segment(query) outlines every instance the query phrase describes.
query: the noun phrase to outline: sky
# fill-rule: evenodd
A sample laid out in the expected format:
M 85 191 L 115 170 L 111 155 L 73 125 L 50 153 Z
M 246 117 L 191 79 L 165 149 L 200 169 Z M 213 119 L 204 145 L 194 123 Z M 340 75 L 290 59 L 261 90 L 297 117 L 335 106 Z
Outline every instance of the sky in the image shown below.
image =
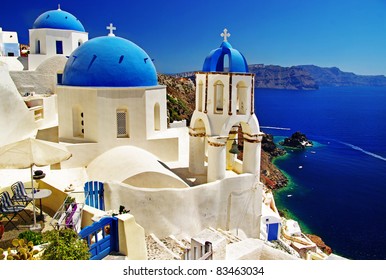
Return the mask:
M 336 66 L 344 71 L 367 75 L 386 75 L 386 0 L 239 0 L 206 0 L 184 1 L 170 0 L 166 1 L 98 0 L 46 0 L 32 1 L 20 0 L 15 3 L 11 1 L 3 1 L 0 11 L 0 26 L 5 31 L 17 31 L 20 43 L 28 43 L 28 32 L 37 17 L 45 11 L 57 9 L 59 3 L 62 10 L 72 13 L 80 20 L 91 38 L 107 35 L 106 26 L 112 23 L 117 27 L 115 35 L 128 39 L 143 48 L 153 59 L 158 72 L 165 73 L 173 73 L 201 70 L 205 58 L 211 50 L 219 47 L 222 41 L 220 35 L 224 28 L 228 28 L 230 35 L 229 42 L 246 57 L 248 64 L 259 64 L 287 66 L 310 64 L 326 67 Z

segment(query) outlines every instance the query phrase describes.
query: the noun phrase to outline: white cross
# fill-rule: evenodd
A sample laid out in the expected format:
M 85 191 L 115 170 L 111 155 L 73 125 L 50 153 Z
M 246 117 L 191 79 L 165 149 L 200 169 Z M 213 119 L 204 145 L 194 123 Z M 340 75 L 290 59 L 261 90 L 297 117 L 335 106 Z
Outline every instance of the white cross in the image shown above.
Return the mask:
M 224 42 L 227 42 L 228 36 L 229 38 L 231 34 L 227 32 L 229 31 L 225 28 L 223 31 L 223 33 L 221 33 L 221 38 L 222 36 L 224 38 Z
M 58 10 L 61 10 L 60 5 L 59 3 L 58 6 Z
M 111 31 L 110 32 L 108 35 L 109 36 L 115 36 L 115 33 L 114 35 L 113 30 L 116 30 L 116 27 L 113 27 L 113 25 L 111 22 L 110 25 L 105 28 Z

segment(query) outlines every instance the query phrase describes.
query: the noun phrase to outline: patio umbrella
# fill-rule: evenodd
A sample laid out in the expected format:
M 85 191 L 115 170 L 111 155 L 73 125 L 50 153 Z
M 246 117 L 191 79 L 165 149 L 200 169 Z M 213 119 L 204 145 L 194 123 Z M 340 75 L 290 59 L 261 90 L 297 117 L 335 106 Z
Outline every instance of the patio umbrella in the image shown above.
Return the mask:
M 58 163 L 71 157 L 71 153 L 67 149 L 67 148 L 60 144 L 36 139 L 28 138 L 23 140 L 6 145 L 0 148 L 0 168 L 19 169 L 30 168 L 31 178 L 33 209 L 34 207 L 34 228 L 36 228 L 36 219 L 34 195 L 33 178 L 33 172 L 32 168 L 34 165 L 40 167 Z

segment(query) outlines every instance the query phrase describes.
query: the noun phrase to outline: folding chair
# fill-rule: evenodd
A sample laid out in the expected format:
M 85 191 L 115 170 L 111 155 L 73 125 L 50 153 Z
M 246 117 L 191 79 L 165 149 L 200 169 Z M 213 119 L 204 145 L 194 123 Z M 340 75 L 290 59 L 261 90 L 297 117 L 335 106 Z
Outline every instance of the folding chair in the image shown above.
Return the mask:
M 11 186 L 11 189 L 13 193 L 12 201 L 18 203 L 18 204 L 21 203 L 25 205 L 26 207 L 32 200 L 32 198 L 28 196 L 27 195 L 24 185 L 21 181 L 18 181 Z
M 16 216 L 16 214 L 20 216 L 24 222 L 26 222 L 22 216 L 21 217 L 20 212 L 25 209 L 25 205 L 15 204 L 13 204 L 10 196 L 8 192 L 4 191 L 5 192 L 0 193 L 0 212 L 8 221 L 4 226 L 5 228 L 8 223 L 11 223 L 17 230 L 18 228 L 12 221 Z M 8 215 L 12 215 L 11 219 Z

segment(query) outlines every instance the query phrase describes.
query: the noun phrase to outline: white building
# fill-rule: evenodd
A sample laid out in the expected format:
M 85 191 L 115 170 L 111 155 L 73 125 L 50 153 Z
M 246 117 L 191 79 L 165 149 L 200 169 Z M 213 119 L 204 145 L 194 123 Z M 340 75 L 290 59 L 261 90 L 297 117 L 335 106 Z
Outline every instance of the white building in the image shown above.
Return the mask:
M 63 83 L 57 87 L 59 124 L 59 139 L 64 142 L 79 143 L 93 147 L 90 151 L 81 158 L 74 157 L 66 163 L 83 166 L 102 153 L 116 146 L 131 145 L 145 149 L 165 161 L 177 161 L 179 156 L 178 145 L 179 139 L 172 130 L 167 130 L 166 95 L 166 86 L 158 85 L 156 69 L 151 59 L 145 51 L 132 42 L 122 38 L 113 36 L 112 32 L 109 36 L 95 38 L 84 43 L 71 54 L 66 64 L 63 74 Z
M 20 55 L 20 46 L 18 40 L 18 36 L 17 32 L 5 31 L 4 32 L 0 26 L 0 56 L 15 57 L 19 57 Z
M 0 62 L 5 63 L 8 70 L 13 71 L 23 70 L 24 66 L 18 59 L 20 56 L 20 45 L 18 40 L 18 36 L 17 32 L 9 31 L 3 31 L 0 26 Z
M 38 17 L 33 24 L 33 28 L 29 30 L 30 48 L 30 52 L 28 59 L 29 70 L 35 70 L 41 63 L 50 58 L 56 56 L 68 56 L 79 46 L 88 40 L 88 34 L 85 30 L 81 22 L 72 14 L 62 10 L 61 11 L 60 7 L 56 10 L 52 10 L 45 12 Z

